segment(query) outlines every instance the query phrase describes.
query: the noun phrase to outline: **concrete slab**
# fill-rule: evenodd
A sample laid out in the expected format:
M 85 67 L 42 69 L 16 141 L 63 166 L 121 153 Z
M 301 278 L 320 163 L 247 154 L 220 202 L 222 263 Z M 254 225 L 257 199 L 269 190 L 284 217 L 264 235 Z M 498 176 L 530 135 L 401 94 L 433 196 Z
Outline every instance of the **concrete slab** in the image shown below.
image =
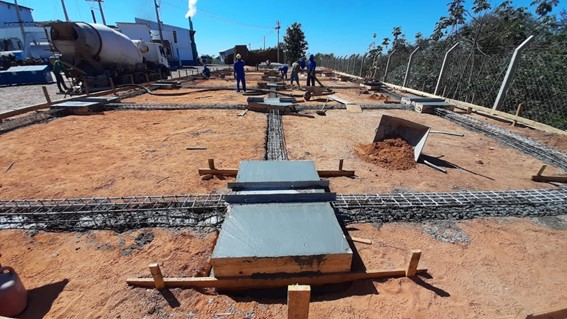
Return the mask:
M 262 190 L 285 189 L 327 188 L 329 185 L 329 181 L 322 181 L 319 177 L 313 161 L 241 161 L 236 181 L 235 183 L 228 183 L 228 187 L 234 190 Z
M 284 204 L 270 204 L 236 205 L 230 207 L 211 258 L 214 272 L 216 277 L 231 276 L 248 276 L 261 273 L 336 272 L 350 271 L 352 259 L 352 251 L 337 220 L 333 209 L 329 203 L 286 203 Z

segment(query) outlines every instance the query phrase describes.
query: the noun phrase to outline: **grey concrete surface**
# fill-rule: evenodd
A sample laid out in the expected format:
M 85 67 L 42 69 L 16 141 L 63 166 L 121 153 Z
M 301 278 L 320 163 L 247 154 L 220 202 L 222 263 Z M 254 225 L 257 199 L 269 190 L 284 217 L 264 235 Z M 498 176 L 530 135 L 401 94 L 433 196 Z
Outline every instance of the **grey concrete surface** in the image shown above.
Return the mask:
M 64 94 L 55 94 L 59 91 L 55 82 L 50 84 L 25 85 L 11 86 L 0 86 L 0 112 L 37 104 L 44 103 L 46 102 L 42 89 L 42 86 L 46 86 L 51 99 L 53 101 L 59 100 L 64 98 Z

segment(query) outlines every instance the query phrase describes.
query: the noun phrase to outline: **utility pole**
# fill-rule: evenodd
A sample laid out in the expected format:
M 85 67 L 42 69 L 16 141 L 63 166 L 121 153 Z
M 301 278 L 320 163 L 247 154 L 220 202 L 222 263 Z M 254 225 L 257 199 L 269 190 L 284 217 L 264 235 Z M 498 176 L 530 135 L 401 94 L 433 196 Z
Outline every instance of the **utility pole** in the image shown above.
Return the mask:
M 14 0 L 16 7 L 16 12 L 19 26 L 22 34 L 23 42 L 23 51 L 24 57 L 28 57 L 26 55 L 26 36 L 24 27 L 23 22 L 21 17 L 20 8 L 18 4 L 17 0 Z
M 277 61 L 279 64 L 280 60 L 280 53 L 279 36 L 280 24 L 279 19 L 276 24 L 277 36 Z
M 102 2 L 105 0 L 85 0 L 87 1 L 94 2 L 98 2 L 99 8 L 101 15 L 102 20 L 104 25 L 107 25 L 106 22 L 104 14 L 102 7 Z M 93 16 L 93 20 L 97 20 L 94 18 L 94 14 Z
M 263 40 L 263 47 L 265 51 L 265 35 L 263 38 L 264 42 Z
M 157 21 L 159 33 L 160 38 L 160 42 L 162 45 L 163 46 L 164 44 L 162 28 L 160 19 L 159 15 L 159 11 L 158 9 L 159 7 L 157 3 L 157 0 L 154 0 L 154 4 L 156 12 Z
M 62 5 L 64 13 L 66 20 L 67 21 L 69 21 L 69 17 L 67 12 L 64 0 L 61 0 Z

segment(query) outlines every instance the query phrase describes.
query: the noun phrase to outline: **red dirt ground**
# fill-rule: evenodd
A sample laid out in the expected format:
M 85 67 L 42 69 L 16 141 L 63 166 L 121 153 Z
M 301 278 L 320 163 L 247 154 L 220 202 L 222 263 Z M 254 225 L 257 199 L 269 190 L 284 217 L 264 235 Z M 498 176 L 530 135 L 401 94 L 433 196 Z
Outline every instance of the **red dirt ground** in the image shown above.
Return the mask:
M 369 224 L 350 226 L 350 236 L 373 240 L 373 245 L 355 244 L 367 268 L 399 268 L 407 265 L 410 249 L 421 249 L 423 253 L 420 265 L 429 269 L 430 278 L 359 281 L 339 291 L 312 296 L 310 318 L 488 318 L 515 314 L 521 309 L 531 312 L 567 306 L 567 254 L 567 231 L 552 229 L 530 219 L 500 218 L 460 222 L 394 223 L 377 228 Z M 227 191 L 226 184 L 234 178 L 201 180 L 196 169 L 207 166 L 207 159 L 214 158 L 218 168 L 236 168 L 241 160 L 264 158 L 266 115 L 252 112 L 238 117 L 240 111 L 218 110 L 189 111 L 121 111 L 89 116 L 71 116 L 16 130 L 0 136 L 0 199 L 191 194 Z M 126 278 L 136 276 L 149 277 L 148 263 L 159 262 L 166 276 L 201 276 L 207 273 L 208 261 L 217 235 L 184 229 L 144 229 L 123 233 L 104 231 L 53 233 L 19 230 L 0 230 L 1 264 L 15 267 L 30 292 L 30 306 L 21 318 L 283 318 L 286 313 L 285 298 L 220 295 L 211 290 L 173 289 L 162 294 L 152 289 L 130 288 L 125 283 Z M 376 193 L 400 190 L 429 191 L 451 191 L 463 189 L 496 190 L 556 187 L 529 180 L 543 163 L 482 135 L 468 131 L 440 117 L 400 110 L 351 113 L 344 110 L 329 110 L 326 115 L 313 118 L 283 117 L 289 158 L 314 160 L 318 169 L 337 169 L 339 159 L 345 159 L 344 169 L 355 169 L 357 178 L 331 178 L 331 190 L 340 193 Z M 385 169 L 361 159 L 356 155 L 355 145 L 371 143 L 382 114 L 400 117 L 426 125 L 433 129 L 463 133 L 464 137 L 430 135 L 423 152 L 434 163 L 446 166 L 448 173 L 444 174 L 421 164 L 404 171 Z M 182 97 L 159 97 L 144 95 L 126 101 L 141 103 L 200 103 L 245 104 L 246 96 L 230 91 L 197 92 Z M 563 151 L 567 151 L 567 137 L 514 126 L 512 131 L 538 140 Z M 340 97 L 355 103 L 377 103 L 354 89 L 336 89 Z M 206 86 L 234 86 L 233 80 L 215 80 L 191 83 Z M 348 87 L 356 84 L 322 78 L 323 84 Z M 545 174 L 565 173 L 550 166 Z M 188 151 L 193 146 L 207 147 L 205 151 Z M 254 85 L 255 75 L 249 74 L 249 87 Z M 489 123 L 508 126 L 494 120 L 482 119 Z M 136 244 L 136 238 L 148 241 Z
M 506 218 L 459 222 L 452 226 L 431 224 L 393 223 L 377 228 L 368 224 L 350 225 L 350 236 L 373 240 L 371 245 L 356 243 L 356 247 L 367 268 L 389 269 L 404 268 L 409 261 L 409 250 L 422 249 L 421 267 L 428 268 L 429 277 L 407 278 L 372 281 L 364 280 L 332 292 L 312 295 L 309 318 L 490 318 L 514 314 L 521 309 L 532 312 L 567 306 L 567 284 L 567 257 L 563 250 L 567 244 L 567 232 L 551 229 L 526 219 Z M 284 318 L 286 314 L 286 298 L 260 297 L 251 295 L 235 296 L 219 295 L 212 290 L 172 289 L 161 294 L 157 290 L 127 287 L 125 280 L 129 277 L 150 277 L 148 265 L 158 261 L 165 276 L 202 276 L 207 267 L 207 260 L 212 250 L 216 235 L 184 230 L 143 229 L 131 232 L 93 231 L 81 233 L 50 233 L 19 230 L 2 230 L 0 244 L 3 265 L 13 266 L 30 292 L 30 307 L 20 318 L 196 318 Z M 452 242 L 442 242 L 428 234 L 434 227 L 447 228 L 457 232 Z M 152 233 L 155 239 L 136 249 L 129 249 L 138 235 Z
M 359 144 L 355 146 L 355 153 L 364 160 L 368 162 L 376 164 L 384 168 L 394 170 L 405 170 L 413 168 L 416 166 L 413 147 L 401 138 L 394 139 L 386 139 L 382 141 L 368 144 Z

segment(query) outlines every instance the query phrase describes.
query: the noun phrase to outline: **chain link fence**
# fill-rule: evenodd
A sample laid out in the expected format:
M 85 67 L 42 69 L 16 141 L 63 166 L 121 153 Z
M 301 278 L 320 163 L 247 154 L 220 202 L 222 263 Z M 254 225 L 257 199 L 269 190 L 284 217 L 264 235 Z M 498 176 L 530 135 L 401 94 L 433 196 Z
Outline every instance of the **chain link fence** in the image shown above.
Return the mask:
M 369 80 L 382 81 L 457 100 L 492 108 L 495 102 L 513 56 L 513 49 L 491 48 L 482 51 L 467 44 L 460 45 L 448 54 L 443 72 L 442 67 L 445 56 L 451 46 L 439 44 L 429 44 L 426 48 L 416 50 L 409 69 L 410 58 L 416 47 L 410 46 L 399 48 L 392 52 L 374 57 L 370 54 L 337 57 L 325 55 L 320 58 L 319 65 L 341 72 L 359 76 Z M 567 130 L 567 55 L 558 53 L 563 51 L 540 44 L 535 44 L 526 48 L 517 58 L 516 68 L 499 111 L 515 114 L 521 104 L 520 115 L 525 118 L 544 123 L 562 130 Z

